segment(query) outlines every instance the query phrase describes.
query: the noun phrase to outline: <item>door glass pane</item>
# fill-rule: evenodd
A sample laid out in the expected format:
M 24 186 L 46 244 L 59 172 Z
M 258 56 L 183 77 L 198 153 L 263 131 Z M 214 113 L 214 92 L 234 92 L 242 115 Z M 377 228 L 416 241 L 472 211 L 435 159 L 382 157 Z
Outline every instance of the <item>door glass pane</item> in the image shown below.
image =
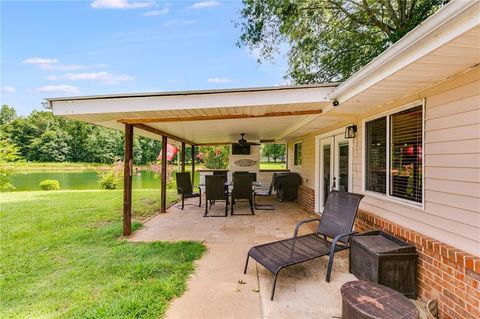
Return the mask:
M 422 107 L 419 106 L 414 108 L 395 114 L 390 117 L 391 143 L 391 153 L 390 160 L 391 166 L 390 191 L 389 195 L 417 202 L 422 202 Z
M 324 187 L 323 192 L 324 192 L 323 196 L 323 200 L 322 207 L 325 203 L 327 198 L 330 191 L 331 167 L 331 145 L 328 144 L 323 146 L 323 183 Z
M 365 189 L 367 190 L 385 194 L 386 192 L 386 138 L 386 118 L 383 117 L 372 121 L 367 122 L 365 127 L 366 131 L 365 150 L 366 150 L 365 167 L 366 165 L 365 174 Z
M 338 146 L 339 147 L 338 152 L 339 156 L 338 163 L 339 167 L 338 186 L 338 190 L 347 192 L 349 191 L 348 187 L 349 173 L 349 143 L 346 141 L 342 142 L 340 142 Z

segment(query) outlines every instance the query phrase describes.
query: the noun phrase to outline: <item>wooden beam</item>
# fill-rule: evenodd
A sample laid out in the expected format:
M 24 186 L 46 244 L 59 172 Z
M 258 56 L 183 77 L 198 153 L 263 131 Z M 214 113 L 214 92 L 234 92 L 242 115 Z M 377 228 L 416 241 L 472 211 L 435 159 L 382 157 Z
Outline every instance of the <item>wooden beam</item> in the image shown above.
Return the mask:
M 186 146 L 185 142 L 182 142 L 181 149 L 181 158 L 180 156 L 181 163 L 181 172 L 185 172 L 185 168 L 186 152 Z
M 128 237 L 131 233 L 131 220 L 132 198 L 132 181 L 133 159 L 133 126 L 128 124 L 125 125 L 124 148 L 124 181 L 123 204 L 123 235 Z
M 193 116 L 171 117 L 166 117 L 136 118 L 128 118 L 117 120 L 120 122 L 126 124 L 156 123 L 169 122 L 177 122 L 198 121 L 219 120 L 234 119 L 257 118 L 276 117 L 291 116 L 310 115 L 321 114 L 323 110 L 319 109 L 314 110 L 289 111 L 285 112 L 271 112 L 259 115 L 243 114 L 212 115 L 208 116 Z
M 176 136 L 174 135 L 160 130 L 144 124 L 138 123 L 140 124 L 133 124 L 133 126 L 139 129 L 158 135 L 163 137 L 164 136 L 171 139 L 189 144 L 194 144 L 193 142 Z
M 164 213 L 166 212 L 166 206 L 167 200 L 166 196 L 167 180 L 167 145 L 168 141 L 166 136 L 162 136 L 162 146 L 161 167 L 161 212 Z
M 192 144 L 191 147 L 191 151 L 192 169 L 192 177 L 191 175 L 192 182 L 192 186 L 196 185 L 195 184 L 195 145 Z

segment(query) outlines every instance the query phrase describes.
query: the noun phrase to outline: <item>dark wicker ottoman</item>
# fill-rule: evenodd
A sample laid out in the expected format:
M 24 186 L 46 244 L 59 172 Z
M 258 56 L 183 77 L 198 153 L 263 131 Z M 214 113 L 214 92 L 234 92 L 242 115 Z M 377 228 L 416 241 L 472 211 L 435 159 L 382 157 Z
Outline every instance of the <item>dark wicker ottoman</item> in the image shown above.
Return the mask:
M 419 319 L 419 312 L 415 305 L 406 297 L 392 289 L 371 282 L 361 281 L 351 281 L 346 283 L 341 287 L 342 303 L 342 319 L 349 319 Z
M 416 298 L 417 258 L 416 248 L 392 236 L 380 231 L 372 231 L 353 236 L 351 240 L 349 266 L 350 272 L 355 275 L 358 279 L 371 281 L 391 288 L 411 298 Z

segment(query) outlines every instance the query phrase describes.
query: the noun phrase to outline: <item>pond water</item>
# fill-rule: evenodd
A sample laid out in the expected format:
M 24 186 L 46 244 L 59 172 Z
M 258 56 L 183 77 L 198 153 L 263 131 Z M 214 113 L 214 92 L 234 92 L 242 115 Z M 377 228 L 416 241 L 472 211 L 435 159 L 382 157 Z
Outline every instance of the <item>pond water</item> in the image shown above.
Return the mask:
M 15 187 L 15 191 L 29 191 L 40 190 L 39 184 L 42 180 L 49 179 L 59 180 L 61 190 L 78 190 L 101 189 L 98 182 L 98 178 L 94 170 L 82 170 L 80 171 L 35 171 L 23 173 L 17 173 L 11 176 L 10 183 Z M 160 179 L 154 177 L 154 173 L 152 171 L 142 170 L 139 175 L 133 175 L 133 189 L 160 189 Z

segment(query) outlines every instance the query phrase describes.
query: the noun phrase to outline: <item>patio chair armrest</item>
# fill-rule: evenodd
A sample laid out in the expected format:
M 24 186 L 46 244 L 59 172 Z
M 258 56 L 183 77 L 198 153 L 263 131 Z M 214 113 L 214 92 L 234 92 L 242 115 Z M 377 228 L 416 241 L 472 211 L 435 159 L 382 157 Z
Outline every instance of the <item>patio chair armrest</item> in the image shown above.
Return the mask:
M 195 186 L 195 188 L 198 188 L 200 195 L 201 193 L 201 187 L 199 186 Z
M 177 191 L 181 193 L 180 194 L 184 195 L 182 194 L 184 193 L 182 188 L 178 187 L 177 186 Z
M 298 222 L 295 227 L 294 236 L 292 237 L 296 238 L 298 234 L 298 229 L 299 231 L 300 226 L 306 223 L 317 221 L 320 222 L 320 219 L 318 218 L 311 218 L 313 219 L 308 219 Z
M 336 236 L 333 240 L 331 248 L 331 252 L 334 252 L 335 250 L 336 245 L 339 240 L 344 237 L 349 237 L 353 235 L 357 234 L 357 232 L 351 232 L 349 233 L 341 234 Z

